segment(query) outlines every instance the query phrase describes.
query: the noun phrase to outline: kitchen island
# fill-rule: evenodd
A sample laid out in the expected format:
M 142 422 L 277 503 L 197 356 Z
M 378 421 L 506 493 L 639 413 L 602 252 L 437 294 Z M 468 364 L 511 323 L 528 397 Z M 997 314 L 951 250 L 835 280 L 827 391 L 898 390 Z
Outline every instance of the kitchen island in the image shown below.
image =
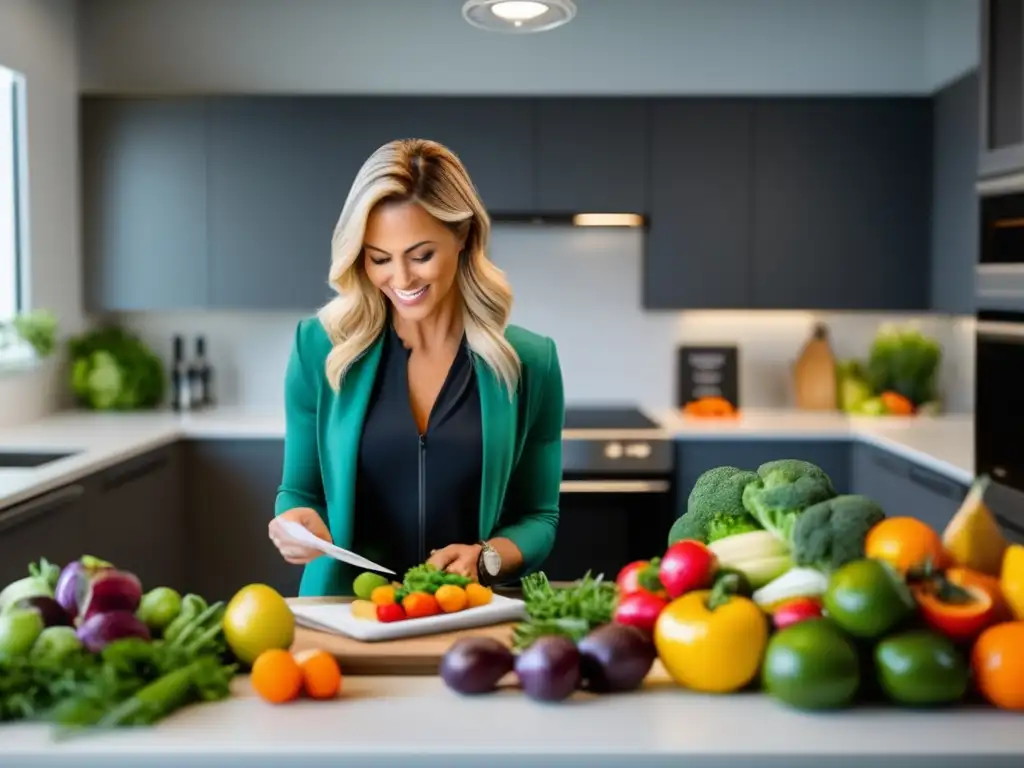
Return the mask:
M 448 691 L 437 677 L 347 677 L 339 699 L 323 702 L 305 700 L 275 707 L 253 696 L 245 677 L 236 678 L 236 697 L 223 702 L 193 706 L 174 715 L 152 729 L 92 735 L 57 743 L 41 726 L 0 726 L 0 766 L 44 768 L 99 766 L 106 768 L 177 768 L 184 765 L 253 768 L 285 766 L 419 766 L 521 768 L 528 760 L 539 766 L 650 766 L 794 768 L 817 766 L 860 768 L 865 765 L 980 768 L 1024 765 L 1024 732 L 1021 715 L 978 706 L 926 713 L 878 706 L 828 714 L 797 713 L 762 695 L 704 696 L 685 692 L 671 684 L 656 665 L 641 692 L 601 697 L 583 694 L 560 704 L 536 704 L 513 687 L 480 697 L 463 697 Z

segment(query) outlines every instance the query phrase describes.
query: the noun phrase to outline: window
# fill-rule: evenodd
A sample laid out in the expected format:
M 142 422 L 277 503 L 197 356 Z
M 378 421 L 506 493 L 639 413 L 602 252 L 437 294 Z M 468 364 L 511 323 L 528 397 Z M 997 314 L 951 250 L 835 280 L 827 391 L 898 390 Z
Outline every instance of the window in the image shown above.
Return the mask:
M 22 307 L 22 273 L 24 232 L 22 224 L 23 218 L 22 194 L 23 186 L 24 155 L 22 137 L 22 78 L 10 70 L 0 67 L 0 323 L 7 323 Z

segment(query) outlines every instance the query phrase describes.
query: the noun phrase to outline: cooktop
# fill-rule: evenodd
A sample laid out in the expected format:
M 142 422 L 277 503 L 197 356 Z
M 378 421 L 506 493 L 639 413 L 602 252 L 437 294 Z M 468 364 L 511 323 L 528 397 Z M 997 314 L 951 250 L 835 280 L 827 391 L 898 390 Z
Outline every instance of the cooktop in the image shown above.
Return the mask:
M 596 430 L 607 429 L 656 429 L 660 426 L 644 414 L 638 408 L 626 406 L 592 406 L 578 407 L 568 406 L 565 411 L 564 429 L 592 429 Z

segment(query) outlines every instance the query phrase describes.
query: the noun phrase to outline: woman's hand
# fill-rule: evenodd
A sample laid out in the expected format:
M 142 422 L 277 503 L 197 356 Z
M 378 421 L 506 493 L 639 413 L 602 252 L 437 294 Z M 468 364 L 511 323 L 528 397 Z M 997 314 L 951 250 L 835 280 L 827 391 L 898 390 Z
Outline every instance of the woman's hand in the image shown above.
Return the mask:
M 478 580 L 477 566 L 482 547 L 478 544 L 467 545 L 463 544 L 452 544 L 441 549 L 432 551 L 427 563 L 435 566 L 439 569 L 464 576 L 474 581 Z
M 327 527 L 318 513 L 313 508 L 293 508 L 272 519 L 268 526 L 269 537 L 286 561 L 292 564 L 305 564 L 322 555 L 320 551 L 297 542 L 289 536 L 280 525 L 281 520 L 286 520 L 299 524 L 316 536 L 328 542 L 333 543 L 332 537 Z

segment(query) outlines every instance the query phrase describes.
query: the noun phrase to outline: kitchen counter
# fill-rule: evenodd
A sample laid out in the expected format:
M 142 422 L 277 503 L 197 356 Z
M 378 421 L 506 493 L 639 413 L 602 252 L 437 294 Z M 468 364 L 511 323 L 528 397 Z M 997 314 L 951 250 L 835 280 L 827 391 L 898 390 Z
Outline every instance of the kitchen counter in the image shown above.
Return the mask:
M 347 766 L 521 766 L 524 759 L 541 760 L 544 766 L 709 766 L 793 768 L 823 765 L 859 768 L 874 759 L 887 766 L 1020 766 L 1024 760 L 1019 714 L 978 707 L 929 712 L 871 708 L 832 714 L 799 714 L 762 695 L 705 696 L 684 692 L 667 681 L 656 666 L 643 692 L 602 697 L 579 694 L 573 701 L 542 705 L 511 689 L 485 696 L 461 697 L 447 690 L 438 677 L 347 677 L 339 700 L 328 702 L 300 701 L 276 707 L 253 697 L 246 678 L 236 679 L 237 697 L 228 701 L 194 706 L 171 716 L 153 729 L 94 735 L 57 744 L 40 725 L 0 726 L 0 762 L 5 766 L 57 767 L 89 765 L 173 768 L 200 758 L 203 764 L 256 768 L 300 761 L 304 768 L 343 764 Z
M 72 411 L 59 413 L 34 423 L 0 431 L 0 451 L 44 451 L 73 452 L 69 456 L 34 469 L 0 469 L 0 507 L 6 507 L 179 439 L 283 439 L 285 428 L 283 413 L 256 413 L 224 408 L 182 416 L 169 412 L 128 414 L 98 414 Z M 783 410 L 746 411 L 736 420 L 700 420 L 685 418 L 674 411 L 648 413 L 662 426 L 663 434 L 682 439 L 787 439 L 859 440 L 884 448 L 965 484 L 974 477 L 972 417 L 956 415 L 912 419 L 892 418 L 847 418 L 840 414 L 820 414 Z

